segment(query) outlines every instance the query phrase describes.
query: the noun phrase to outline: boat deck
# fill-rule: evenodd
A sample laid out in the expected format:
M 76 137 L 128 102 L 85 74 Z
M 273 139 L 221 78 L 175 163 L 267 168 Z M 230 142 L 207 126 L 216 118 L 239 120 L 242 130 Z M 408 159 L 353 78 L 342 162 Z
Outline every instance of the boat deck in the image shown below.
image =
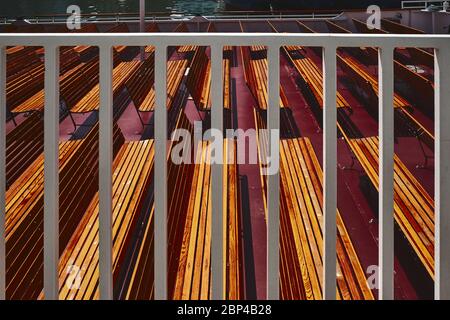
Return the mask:
M 281 296 L 286 299 L 319 299 L 322 282 L 320 274 L 322 126 L 321 57 L 317 48 L 283 48 L 280 55 L 281 119 L 282 158 L 288 163 L 282 167 L 281 253 Z M 114 78 L 115 159 L 114 164 L 114 269 L 115 299 L 153 299 L 153 160 L 154 94 L 152 86 L 153 51 L 148 46 L 144 62 L 140 61 L 138 48 L 116 48 Z M 79 55 L 60 73 L 61 93 L 69 87 L 74 108 L 61 96 L 60 143 L 60 177 L 68 186 L 60 191 L 61 212 L 72 212 L 61 217 L 60 225 L 72 224 L 73 228 L 61 228 L 60 297 L 66 299 L 98 299 L 97 231 L 98 197 L 95 183 L 98 179 L 96 133 L 98 118 L 98 103 L 88 103 L 98 98 L 98 52 L 91 48 L 63 48 Z M 370 166 L 362 162 L 365 157 L 352 149 L 353 139 L 365 138 L 376 139 L 378 134 L 376 85 L 377 73 L 376 61 L 366 50 L 341 48 L 338 52 L 341 61 L 338 65 L 339 120 L 338 163 L 338 206 L 340 239 L 338 279 L 339 297 L 343 299 L 374 299 L 378 291 L 368 286 L 369 269 L 378 262 L 377 188 L 371 180 Z M 20 163 L 20 173 L 11 174 L 7 188 L 7 298 L 42 299 L 42 241 L 34 243 L 25 240 L 29 234 L 41 240 L 43 229 L 34 230 L 42 221 L 43 203 L 42 180 L 37 177 L 42 170 L 43 137 L 37 137 L 31 157 L 18 152 L 17 146 L 29 137 L 28 129 L 42 121 L 42 108 L 35 108 L 39 94 L 43 92 L 43 81 L 38 77 L 43 63 L 42 49 L 8 48 L 8 73 L 7 102 L 9 113 L 7 125 L 7 164 Z M 202 164 L 171 164 L 168 157 L 169 288 L 170 298 L 210 298 L 209 264 L 211 235 L 209 229 L 211 210 L 209 201 L 210 167 Z M 224 174 L 226 190 L 224 213 L 229 225 L 224 231 L 226 246 L 225 278 L 228 299 L 264 299 L 266 288 L 266 226 L 265 181 L 261 175 L 261 164 L 226 164 Z M 433 203 L 434 161 L 426 161 L 433 153 L 433 102 L 428 95 L 404 94 L 432 85 L 433 69 L 423 61 L 416 61 L 410 50 L 400 49 L 398 64 L 413 66 L 424 71 L 419 74 L 409 67 L 406 79 L 396 72 L 395 154 L 403 169 L 416 185 L 411 190 Z M 245 130 L 265 127 L 267 68 L 265 47 L 228 47 L 225 56 L 224 69 L 225 127 Z M 183 128 L 193 132 L 194 121 L 202 121 L 204 131 L 210 124 L 209 97 L 209 49 L 192 46 L 169 49 L 167 110 L 170 130 Z M 414 242 L 415 236 L 424 238 L 425 224 L 415 213 L 421 211 L 433 222 L 433 211 L 412 200 L 411 207 L 402 207 L 396 214 L 405 218 L 415 229 L 407 231 L 397 222 L 395 234 L 395 299 L 431 298 L 433 294 L 433 258 Z M 359 29 L 351 23 L 307 22 L 275 21 L 185 22 L 148 24 L 147 31 L 207 32 L 334 32 L 340 27 L 352 33 Z M 82 269 L 81 287 L 76 289 L 64 286 L 74 266 Z M 151 81 L 130 95 L 130 87 L 143 75 Z M 104 32 L 124 29 L 125 25 L 113 26 L 102 25 L 94 28 Z M 196 156 L 209 157 L 208 143 L 202 142 Z M 36 27 L 36 32 L 49 31 L 65 32 L 63 27 Z M 90 75 L 86 81 L 74 75 L 77 68 Z M 78 184 L 87 186 L 82 195 L 69 186 Z M 85 180 L 80 181 L 76 175 L 86 165 Z M 14 270 L 19 258 L 24 260 L 19 273 Z M 28 288 L 20 286 L 27 279 L 34 279 Z M 433 238 L 429 238 L 424 247 L 433 248 Z M 26 255 L 27 250 L 36 250 L 36 257 Z M 20 55 L 34 56 L 27 63 Z M 264 154 L 264 146 L 258 144 L 259 155 Z M 148 101 L 149 109 L 140 108 L 143 102 Z M 399 185 L 398 196 L 407 189 Z M 234 143 L 227 142 L 227 149 L 235 148 Z M 92 31 L 94 27 L 85 27 L 84 32 Z M 30 28 L 13 30 L 30 32 Z

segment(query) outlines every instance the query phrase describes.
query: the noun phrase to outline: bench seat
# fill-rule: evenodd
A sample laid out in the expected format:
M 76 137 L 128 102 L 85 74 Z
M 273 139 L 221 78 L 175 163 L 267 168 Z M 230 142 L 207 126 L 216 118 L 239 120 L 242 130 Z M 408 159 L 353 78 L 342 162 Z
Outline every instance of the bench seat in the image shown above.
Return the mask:
M 121 62 L 118 66 L 114 68 L 113 73 L 113 96 L 116 97 L 122 90 L 126 82 L 135 72 L 138 68 L 140 63 L 139 61 L 131 61 L 129 62 Z M 85 113 L 95 111 L 97 111 L 99 107 L 100 99 L 99 95 L 100 85 L 96 84 L 91 90 L 70 108 L 70 113 Z
M 148 195 L 154 156 L 154 145 L 153 140 L 126 142 L 120 149 L 114 161 L 113 168 L 113 260 L 114 279 L 116 278 L 133 230 L 145 199 Z M 99 226 L 98 208 L 99 197 L 96 193 L 61 257 L 59 270 L 60 282 L 60 299 L 99 299 L 99 294 L 98 228 Z M 79 289 L 71 288 L 65 285 L 70 273 L 66 272 L 75 264 L 82 270 Z
M 261 51 L 259 45 L 256 51 L 252 51 L 250 47 L 241 47 L 241 50 L 244 68 L 244 74 L 246 82 L 252 94 L 257 102 L 258 107 L 266 111 L 268 104 L 268 71 L 267 50 Z M 280 108 L 288 107 L 288 102 L 283 88 L 280 84 Z
M 6 200 L 6 254 L 7 268 L 6 272 L 7 286 L 7 296 L 11 299 L 37 299 L 43 287 L 43 221 L 44 199 L 44 157 L 42 153 L 11 186 L 7 191 Z M 63 251 L 85 211 L 98 186 L 98 123 L 85 138 L 77 140 L 71 140 L 60 143 L 59 152 L 59 179 L 60 183 L 59 204 L 60 223 L 59 228 L 59 240 L 60 252 Z M 115 125 L 114 134 L 114 154 L 123 142 L 123 137 L 119 128 Z
M 396 222 L 432 279 L 434 276 L 434 201 L 428 193 L 419 182 L 396 155 L 394 157 L 394 216 Z M 378 137 L 358 138 L 349 138 L 345 136 L 346 140 L 352 151 L 360 163 L 375 188 L 378 190 Z

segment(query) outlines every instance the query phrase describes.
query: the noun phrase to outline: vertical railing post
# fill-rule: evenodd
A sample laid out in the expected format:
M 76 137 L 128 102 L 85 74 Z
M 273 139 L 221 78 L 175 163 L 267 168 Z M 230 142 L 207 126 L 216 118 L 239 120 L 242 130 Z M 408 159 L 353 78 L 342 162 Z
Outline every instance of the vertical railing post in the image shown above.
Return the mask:
M 166 76 L 167 72 L 167 46 L 160 45 L 155 47 L 155 92 L 156 96 L 155 123 L 154 135 L 155 139 L 155 172 L 154 170 L 155 216 L 154 230 L 155 238 L 155 278 L 155 299 L 160 300 L 167 300 L 167 109 L 166 104 L 167 94 L 166 90 L 167 84 Z
M 45 99 L 44 122 L 44 231 L 44 295 L 46 300 L 58 300 L 58 273 L 59 251 L 59 144 L 59 47 L 49 46 L 45 48 Z
M 274 300 L 279 300 L 279 207 L 279 137 L 280 115 L 280 72 L 279 68 L 280 62 L 279 46 L 272 45 L 268 47 L 268 104 L 267 119 L 269 134 L 269 154 L 271 158 L 271 167 L 277 168 L 276 172 L 268 172 L 267 181 L 267 206 L 268 210 L 267 233 L 267 299 Z M 275 144 L 271 143 L 276 140 Z
M 450 91 L 450 46 L 436 50 L 434 55 L 435 63 L 435 141 L 435 300 L 446 300 L 450 299 L 450 197 Z
M 6 240 L 5 225 L 6 210 L 5 203 L 6 181 L 6 159 L 5 161 L 6 153 L 6 131 L 5 133 L 6 114 L 6 47 L 0 47 L 0 300 L 5 300 L 6 296 L 5 290 L 6 288 L 6 261 L 5 263 L 6 255 L 5 244 Z
M 139 3 L 139 7 L 140 15 L 139 19 L 140 21 L 140 32 L 143 33 L 145 32 L 145 0 L 140 0 Z M 140 48 L 140 57 L 141 61 L 144 61 L 145 57 L 145 47 L 143 46 L 141 47 Z
M 112 46 L 100 46 L 100 80 L 99 137 L 99 245 L 100 299 L 105 300 L 113 300 L 112 256 L 112 174 L 113 152 L 113 106 L 112 83 L 112 72 L 113 68 L 112 51 Z
M 323 114 L 323 167 L 324 195 L 323 193 L 324 218 L 323 235 L 324 235 L 323 280 L 323 299 L 328 300 L 336 300 L 336 219 L 337 197 L 337 186 L 336 182 L 337 176 L 337 130 L 336 123 L 337 119 L 336 96 L 336 48 L 332 46 L 323 47 L 323 95 L 324 99 Z
M 223 159 L 211 164 L 211 191 L 212 195 L 211 200 L 212 221 L 211 258 L 212 286 L 212 300 L 220 300 L 224 299 L 224 286 L 223 282 L 224 270 L 223 243 L 223 191 Z M 223 91 L 222 62 L 223 50 L 222 46 L 216 45 L 212 45 L 211 50 L 211 129 L 223 132 Z M 224 142 L 221 138 L 220 145 Z
M 394 75 L 393 48 L 382 47 L 378 51 L 378 71 L 379 93 L 379 214 L 379 300 L 392 300 L 394 297 L 393 285 L 394 261 L 394 220 L 393 216 L 394 208 L 393 200 L 394 190 L 394 169 L 393 165 L 394 153 L 394 108 L 393 104 L 394 92 Z

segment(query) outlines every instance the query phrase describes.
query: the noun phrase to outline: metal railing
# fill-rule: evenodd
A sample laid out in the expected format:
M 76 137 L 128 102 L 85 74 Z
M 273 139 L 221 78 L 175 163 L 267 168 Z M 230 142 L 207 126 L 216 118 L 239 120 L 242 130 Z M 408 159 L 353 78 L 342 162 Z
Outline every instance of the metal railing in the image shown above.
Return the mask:
M 314 20 L 333 19 L 339 17 L 343 13 L 325 13 L 317 12 L 307 13 L 273 12 L 253 12 L 227 12 L 204 15 L 205 18 L 211 21 L 225 21 L 248 20 L 274 19 L 295 20 L 301 19 L 304 20 Z M 117 13 L 113 14 L 103 13 L 94 13 L 92 14 L 81 14 L 80 19 L 82 23 L 117 23 L 121 22 L 128 23 L 140 22 L 140 18 L 138 13 Z M 165 13 L 145 13 L 145 21 L 149 22 L 172 21 L 184 20 L 188 21 L 196 16 L 195 15 L 182 12 L 169 12 Z M 32 16 L 25 18 L 30 24 L 66 24 L 69 17 L 67 14 Z M 9 17 L 0 17 L 0 25 L 14 23 L 17 19 Z
M 446 0 L 427 0 L 423 1 L 415 0 L 408 0 L 406 1 L 402 1 L 401 4 L 401 8 L 404 9 L 425 9 L 430 5 L 434 5 L 441 9 L 443 8 L 443 4 Z
M 45 47 L 45 91 L 44 132 L 45 173 L 44 242 L 44 291 L 46 299 L 58 299 L 58 262 L 59 258 L 58 237 L 59 182 L 58 177 L 58 128 L 59 110 L 53 106 L 58 105 L 59 46 L 91 45 L 100 47 L 100 57 L 99 212 L 100 299 L 113 299 L 112 260 L 112 177 L 113 147 L 112 47 L 117 45 L 138 46 L 155 45 L 155 88 L 156 94 L 155 127 L 155 230 L 155 299 L 167 299 L 166 273 L 167 269 L 167 219 L 167 178 L 166 145 L 167 140 L 166 79 L 167 47 L 183 45 L 211 46 L 211 62 L 212 128 L 223 131 L 222 46 L 264 45 L 268 47 L 268 102 L 268 124 L 269 134 L 279 129 L 280 116 L 279 109 L 280 47 L 286 45 L 323 47 L 324 127 L 323 145 L 324 159 L 324 257 L 323 261 L 324 299 L 336 299 L 336 161 L 337 157 L 336 64 L 336 48 L 341 47 L 379 47 L 379 132 L 380 136 L 379 235 L 379 299 L 393 299 L 394 224 L 393 203 L 394 108 L 393 103 L 393 50 L 397 47 L 426 47 L 435 49 L 435 266 L 435 299 L 450 298 L 450 152 L 450 37 L 438 35 L 285 34 L 243 33 L 159 33 L 151 34 L 127 33 L 123 34 L 12 34 L 0 35 L 0 221 L 0 299 L 5 298 L 5 193 L 6 47 L 18 45 Z M 279 299 L 279 173 L 268 176 L 268 201 L 267 298 Z M 222 221 L 222 164 L 213 163 L 212 168 L 212 248 L 222 248 L 223 236 Z M 212 250 L 212 299 L 223 299 L 223 250 Z M 271 152 L 279 154 L 279 144 Z

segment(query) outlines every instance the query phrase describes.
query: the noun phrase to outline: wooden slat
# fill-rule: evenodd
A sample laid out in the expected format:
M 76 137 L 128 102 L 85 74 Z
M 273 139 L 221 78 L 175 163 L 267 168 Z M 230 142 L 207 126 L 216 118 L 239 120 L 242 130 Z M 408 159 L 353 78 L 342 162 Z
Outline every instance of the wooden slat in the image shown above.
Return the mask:
M 128 142 L 123 145 L 114 162 L 113 185 L 113 264 L 114 274 L 116 278 L 125 254 L 125 249 L 130 240 L 131 235 L 150 185 L 154 154 L 153 140 L 143 140 L 145 141 Z M 94 299 L 99 297 L 98 282 L 99 277 L 98 268 L 98 234 L 98 194 L 96 194 L 76 231 L 70 240 L 66 250 L 62 254 L 60 268 L 60 299 Z M 65 285 L 68 275 L 66 269 L 73 264 L 78 265 L 82 270 L 80 289 L 69 288 Z
M 394 158 L 394 214 L 395 220 L 398 225 L 416 253 L 418 257 L 431 277 L 435 276 L 434 275 L 434 201 L 431 197 L 418 181 L 396 155 Z M 378 189 L 378 137 L 362 138 L 349 138 L 342 126 L 338 126 L 340 130 L 351 149 L 353 153 L 357 158 L 368 176 L 374 187 Z
M 114 68 L 113 73 L 113 94 L 115 97 L 121 92 L 124 87 L 127 80 L 135 73 L 139 66 L 140 62 L 138 61 L 132 61 L 128 62 L 121 62 L 118 66 Z M 70 108 L 70 112 L 75 113 L 83 113 L 90 112 L 98 110 L 99 106 L 99 93 L 100 85 L 96 84 L 91 90 Z
M 245 79 L 250 90 L 257 102 L 258 107 L 264 110 L 267 110 L 268 98 L 267 100 L 268 95 L 267 78 L 268 72 L 267 49 L 261 50 L 261 46 L 256 46 L 253 51 L 251 47 L 241 47 L 242 61 L 243 62 Z M 280 86 L 280 108 L 288 107 L 289 103 L 288 102 L 282 86 Z
M 322 299 L 323 223 L 323 192 L 322 188 L 323 174 L 311 143 L 308 138 L 281 139 L 280 152 L 280 176 L 281 182 L 280 211 L 280 293 L 282 299 Z M 348 232 L 338 210 L 337 212 L 337 228 L 338 232 L 337 247 L 338 262 L 337 267 L 337 294 L 340 299 L 374 299 L 373 293 L 368 286 L 365 274 Z M 265 128 L 265 122 L 255 110 L 255 122 L 259 141 L 264 141 L 268 138 L 259 135 L 264 132 L 257 130 Z M 265 156 L 265 143 L 258 144 L 260 164 Z M 263 188 L 263 196 L 266 197 L 265 177 L 261 176 Z
M 323 77 L 322 72 L 313 61 L 304 54 L 302 48 L 297 46 L 287 46 L 282 48 L 290 63 L 294 66 L 308 90 L 311 90 L 320 108 L 323 108 L 323 83 L 322 79 Z M 349 103 L 346 100 L 338 90 L 337 95 L 337 107 L 339 108 L 350 107 Z
M 7 293 L 8 297 L 16 299 L 37 299 L 42 289 L 43 273 L 43 200 L 44 158 L 42 153 L 19 178 L 10 187 L 7 194 L 7 246 L 8 276 Z M 59 238 L 61 251 L 65 248 L 69 239 L 81 218 L 98 185 L 98 125 L 91 130 L 85 139 L 64 142 L 60 144 L 59 161 L 60 192 L 59 196 L 60 210 L 60 231 Z M 123 142 L 123 136 L 116 125 L 114 137 L 114 152 Z

